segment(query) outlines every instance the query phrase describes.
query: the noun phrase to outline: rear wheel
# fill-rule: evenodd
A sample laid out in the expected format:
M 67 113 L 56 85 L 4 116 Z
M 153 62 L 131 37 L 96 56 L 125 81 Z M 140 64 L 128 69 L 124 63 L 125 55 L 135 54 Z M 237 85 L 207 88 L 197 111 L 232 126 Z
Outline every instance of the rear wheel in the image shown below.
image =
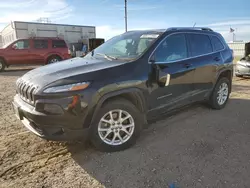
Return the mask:
M 61 61 L 61 58 L 58 56 L 50 56 L 52 57 L 48 58 L 47 64 L 55 63 L 56 62 Z
M 0 72 L 4 71 L 6 65 L 5 64 L 4 60 L 0 58 Z
M 141 130 L 142 120 L 140 111 L 130 102 L 124 99 L 118 99 L 109 102 L 102 107 L 98 113 L 96 120 L 91 128 L 91 141 L 95 147 L 99 150 L 107 152 L 113 152 L 123 150 L 128 148 L 135 144 L 136 140 L 139 135 Z
M 210 106 L 214 109 L 219 109 L 217 110 L 224 108 L 227 102 L 229 97 L 230 83 L 229 79 L 225 77 L 223 77 L 218 81 L 210 98 Z

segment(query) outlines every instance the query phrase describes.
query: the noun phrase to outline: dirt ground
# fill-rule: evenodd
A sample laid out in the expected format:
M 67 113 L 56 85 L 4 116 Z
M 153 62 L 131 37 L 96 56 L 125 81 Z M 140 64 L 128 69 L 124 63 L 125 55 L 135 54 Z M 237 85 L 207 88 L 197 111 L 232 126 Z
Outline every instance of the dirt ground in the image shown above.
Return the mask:
M 28 70 L 8 70 L 0 75 L 0 187 L 26 187 L 30 188 L 69 187 L 113 187 L 122 188 L 147 187 L 166 188 L 171 183 L 175 182 L 181 188 L 186 187 L 236 188 L 250 187 L 250 117 L 249 113 L 250 101 L 250 79 L 234 79 L 233 92 L 226 108 L 220 111 L 215 111 L 201 105 L 195 105 L 150 125 L 142 134 L 136 145 L 128 150 L 112 154 L 99 152 L 87 144 L 50 142 L 43 140 L 26 130 L 13 114 L 11 104 L 14 94 L 14 88 L 16 79 Z

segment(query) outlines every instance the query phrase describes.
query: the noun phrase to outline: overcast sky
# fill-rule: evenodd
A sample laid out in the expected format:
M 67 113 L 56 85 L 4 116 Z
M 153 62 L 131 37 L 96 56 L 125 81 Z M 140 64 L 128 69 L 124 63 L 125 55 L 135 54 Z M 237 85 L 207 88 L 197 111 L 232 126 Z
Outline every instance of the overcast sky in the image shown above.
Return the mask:
M 249 0 L 240 0 L 236 1 L 226 0 L 128 0 L 128 30 L 140 29 L 163 28 L 178 26 L 193 26 L 195 22 L 197 26 L 207 26 L 221 33 L 227 41 L 232 40 L 232 35 L 229 31 L 231 27 L 236 30 L 236 34 L 237 40 L 241 40 L 250 41 L 250 17 L 249 4 Z M 34 21 L 42 17 L 48 17 L 54 23 L 68 24 L 91 25 L 96 26 L 97 30 L 97 37 L 102 37 L 107 39 L 113 36 L 124 32 L 124 0 L 14 0 L 2 1 L 0 4 L 0 30 L 11 21 Z

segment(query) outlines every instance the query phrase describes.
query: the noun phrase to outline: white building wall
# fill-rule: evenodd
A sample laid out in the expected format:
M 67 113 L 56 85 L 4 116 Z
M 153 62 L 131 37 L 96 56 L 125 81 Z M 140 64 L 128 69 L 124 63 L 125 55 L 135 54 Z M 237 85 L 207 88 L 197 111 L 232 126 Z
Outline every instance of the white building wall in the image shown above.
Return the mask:
M 3 46 L 2 35 L 0 32 L 0 48 Z
M 12 23 L 8 25 L 3 29 L 1 33 L 2 35 L 2 45 L 1 44 L 1 38 L 0 41 L 0 47 L 2 46 L 10 43 L 17 39 L 23 38 L 36 37 L 58 37 L 62 38 L 68 43 L 76 43 L 85 39 L 94 38 L 96 38 L 96 34 L 95 27 L 89 26 L 66 25 L 58 24 L 37 23 L 27 22 L 12 22 Z
M 16 34 L 15 32 L 13 23 L 11 23 L 5 27 L 2 31 L 1 33 L 2 37 L 2 46 L 10 43 L 15 40 L 16 40 Z
M 18 38 L 37 37 L 58 37 L 62 38 L 68 43 L 74 43 L 79 41 L 83 39 L 94 38 L 96 37 L 95 28 L 96 27 L 86 26 L 81 26 L 67 25 L 53 24 L 39 23 L 19 22 L 15 22 L 15 30 L 16 28 Z

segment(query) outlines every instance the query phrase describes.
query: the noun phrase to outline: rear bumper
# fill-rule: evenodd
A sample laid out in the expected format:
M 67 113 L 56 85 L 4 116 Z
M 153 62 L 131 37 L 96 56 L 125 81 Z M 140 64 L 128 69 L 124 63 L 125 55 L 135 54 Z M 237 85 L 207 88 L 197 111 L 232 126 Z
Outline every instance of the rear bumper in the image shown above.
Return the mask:
M 59 116 L 51 115 L 47 115 L 43 113 L 36 111 L 35 107 L 31 106 L 23 101 L 16 95 L 12 104 L 13 106 L 14 112 L 17 117 L 27 129 L 36 135 L 42 138 L 47 140 L 62 141 L 80 140 L 84 140 L 88 139 L 89 132 L 89 128 L 83 128 L 82 123 L 77 123 L 77 121 L 71 121 L 73 120 L 66 117 L 64 116 L 66 115 Z

